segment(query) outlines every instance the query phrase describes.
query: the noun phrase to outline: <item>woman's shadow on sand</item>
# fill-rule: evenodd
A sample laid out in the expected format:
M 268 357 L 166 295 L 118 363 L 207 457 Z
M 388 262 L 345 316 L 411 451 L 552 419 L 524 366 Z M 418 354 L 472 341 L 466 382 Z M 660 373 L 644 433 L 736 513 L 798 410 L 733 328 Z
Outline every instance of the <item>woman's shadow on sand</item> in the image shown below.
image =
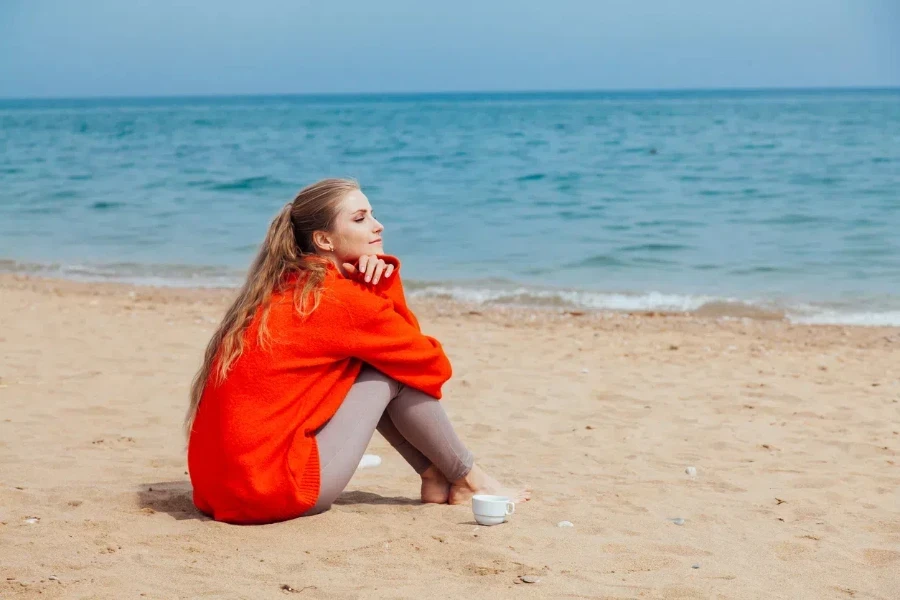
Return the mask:
M 389 497 L 369 492 L 359 491 L 351 491 L 349 492 L 343 492 L 333 504 L 337 506 L 366 504 L 367 505 L 421 505 L 422 501 L 418 498 L 398 497 Z
M 144 484 L 137 493 L 138 504 L 143 511 L 147 513 L 160 512 L 168 514 L 178 520 L 211 520 L 208 516 L 202 513 L 194 506 L 192 498 L 193 489 L 189 481 L 168 481 Z M 397 497 L 388 497 L 369 492 L 357 491 L 345 492 L 333 503 L 337 506 L 356 505 L 366 504 L 371 505 L 420 505 L 421 501 L 415 498 Z
M 168 514 L 178 520 L 211 520 L 208 516 L 203 514 L 194 506 L 192 497 L 193 491 L 189 481 L 169 481 L 143 484 L 137 493 L 138 504 L 145 513 L 161 512 Z

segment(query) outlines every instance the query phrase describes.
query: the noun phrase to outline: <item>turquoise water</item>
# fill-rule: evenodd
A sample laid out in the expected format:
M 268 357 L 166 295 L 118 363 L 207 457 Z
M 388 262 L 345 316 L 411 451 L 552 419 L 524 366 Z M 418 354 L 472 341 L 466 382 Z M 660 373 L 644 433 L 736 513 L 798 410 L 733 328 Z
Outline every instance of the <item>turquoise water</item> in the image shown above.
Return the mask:
M 273 213 L 307 183 L 325 176 L 357 177 L 386 227 L 386 251 L 400 256 L 416 294 L 452 296 L 478 302 L 536 304 L 595 308 L 692 310 L 719 299 L 782 310 L 799 322 L 900 323 L 900 90 L 863 91 L 514 94 L 336 97 L 268 97 L 0 102 L 0 269 L 91 279 L 111 279 L 171 285 L 232 285 L 239 281 Z

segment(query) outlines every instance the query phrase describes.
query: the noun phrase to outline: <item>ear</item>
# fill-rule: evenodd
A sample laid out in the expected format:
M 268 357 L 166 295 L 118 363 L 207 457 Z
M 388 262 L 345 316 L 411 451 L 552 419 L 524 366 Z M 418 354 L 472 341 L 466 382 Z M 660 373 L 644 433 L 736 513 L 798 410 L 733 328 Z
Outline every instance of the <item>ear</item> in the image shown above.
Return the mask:
M 329 235 L 323 231 L 315 231 L 312 236 L 312 240 L 315 247 L 322 252 L 329 252 L 334 250 L 334 245 Z

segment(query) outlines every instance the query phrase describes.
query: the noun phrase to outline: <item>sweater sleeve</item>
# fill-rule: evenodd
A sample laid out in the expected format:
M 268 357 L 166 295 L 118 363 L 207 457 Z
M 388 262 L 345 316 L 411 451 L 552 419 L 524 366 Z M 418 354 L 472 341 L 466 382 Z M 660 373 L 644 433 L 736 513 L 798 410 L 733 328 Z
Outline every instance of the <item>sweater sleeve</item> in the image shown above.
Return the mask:
M 400 276 L 400 263 L 398 259 L 392 256 L 380 256 L 386 263 L 394 265 L 394 270 L 391 276 L 385 280 L 383 277 L 374 290 L 379 294 L 393 302 L 395 311 L 399 314 L 417 330 L 421 330 L 420 326 L 415 316 L 406 303 L 404 288 Z
M 352 310 L 334 339 L 343 354 L 357 358 L 402 383 L 408 385 L 436 398 L 441 398 L 442 385 L 453 375 L 451 365 L 440 343 L 435 339 L 421 333 L 417 323 L 409 321 L 394 301 L 380 294 L 373 294 L 361 287 L 348 298 L 352 303 Z M 359 285 L 347 282 L 351 286 Z

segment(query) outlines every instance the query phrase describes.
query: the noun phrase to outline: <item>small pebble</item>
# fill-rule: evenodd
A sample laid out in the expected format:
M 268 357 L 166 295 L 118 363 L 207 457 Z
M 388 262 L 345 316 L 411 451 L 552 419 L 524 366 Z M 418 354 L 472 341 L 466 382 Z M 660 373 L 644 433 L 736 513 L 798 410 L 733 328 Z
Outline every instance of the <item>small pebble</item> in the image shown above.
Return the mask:
M 561 521 L 556 525 L 559 527 L 574 527 L 573 523 L 572 522 L 563 520 L 565 521 Z
M 692 569 L 698 569 L 700 568 L 700 564 L 693 564 L 692 567 Z
M 524 576 L 520 576 L 521 581 L 525 582 L 526 583 L 536 583 L 540 581 L 540 578 L 537 577 L 532 575 L 522 575 Z
M 57 581 L 59 580 L 57 576 L 53 575 L 48 578 L 51 581 Z
M 40 521 L 40 517 L 30 517 L 25 519 L 24 520 L 25 523 L 34 524 L 38 523 Z
M 676 525 L 680 525 L 678 526 L 684 525 L 685 521 L 685 519 L 681 518 L 671 518 L 673 519 L 668 519 Z
M 685 473 L 692 477 L 697 475 L 697 471 L 695 467 L 691 466 L 690 466 L 685 469 Z
M 588 372 L 590 371 L 586 368 L 582 368 L 584 369 L 581 369 L 581 373 L 584 374 L 590 373 Z

